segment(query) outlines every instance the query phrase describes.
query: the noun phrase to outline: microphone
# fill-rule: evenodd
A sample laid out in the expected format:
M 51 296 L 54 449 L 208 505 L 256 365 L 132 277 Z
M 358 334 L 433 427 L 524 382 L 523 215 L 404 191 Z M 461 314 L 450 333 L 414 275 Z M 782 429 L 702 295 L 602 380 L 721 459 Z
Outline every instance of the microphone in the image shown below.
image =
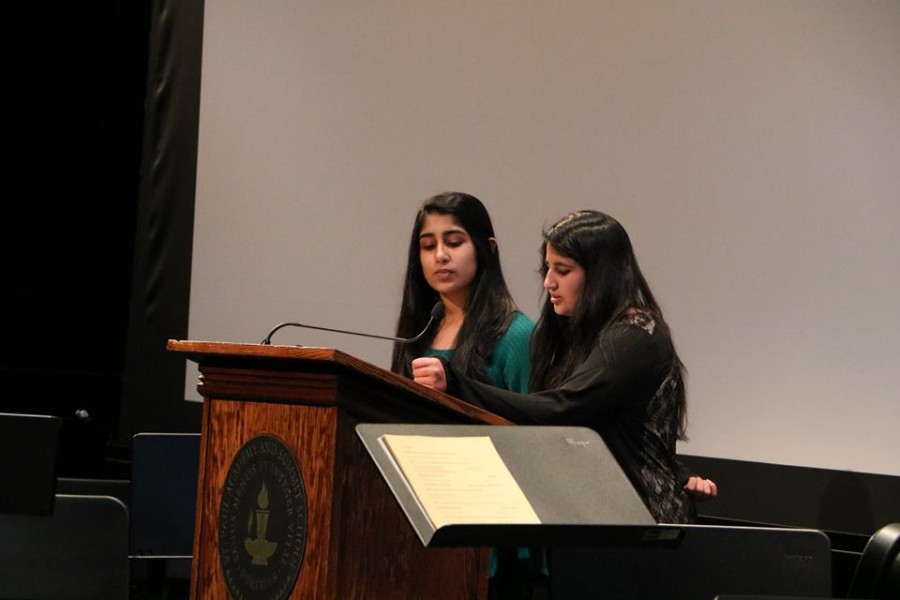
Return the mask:
M 313 329 L 331 332 L 340 333 L 404 343 L 412 343 L 417 341 L 423 337 L 435 321 L 439 321 L 443 316 L 445 308 L 442 302 L 438 301 L 433 307 L 430 313 L 430 318 L 421 332 L 412 338 L 403 338 L 370 334 L 303 324 L 296 322 L 283 322 L 271 329 L 268 334 L 261 342 L 262 345 L 270 345 L 273 334 L 284 327 L 296 327 Z

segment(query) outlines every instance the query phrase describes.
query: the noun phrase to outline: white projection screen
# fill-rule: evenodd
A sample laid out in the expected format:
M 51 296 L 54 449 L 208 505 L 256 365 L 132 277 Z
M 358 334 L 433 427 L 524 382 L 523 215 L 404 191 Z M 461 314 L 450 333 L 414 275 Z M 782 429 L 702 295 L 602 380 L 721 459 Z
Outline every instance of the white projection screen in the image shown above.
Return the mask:
M 595 208 L 617 217 L 631 234 L 640 262 L 672 325 L 678 349 L 689 370 L 690 440 L 678 448 L 686 454 L 900 476 L 900 414 L 897 386 L 900 332 L 900 6 L 895 0 L 651 0 L 647 1 L 421 0 L 207 0 L 205 5 L 198 168 L 189 332 L 190 339 L 257 343 L 279 322 L 290 321 L 384 335 L 393 334 L 413 216 L 423 198 L 447 190 L 468 191 L 485 201 L 495 223 L 505 273 L 522 311 L 536 317 L 540 300 L 539 241 L 542 227 L 573 209 Z M 389 367 L 390 342 L 302 329 L 278 331 L 273 343 L 337 348 L 383 367 Z M 186 396 L 196 400 L 196 369 L 188 368 Z

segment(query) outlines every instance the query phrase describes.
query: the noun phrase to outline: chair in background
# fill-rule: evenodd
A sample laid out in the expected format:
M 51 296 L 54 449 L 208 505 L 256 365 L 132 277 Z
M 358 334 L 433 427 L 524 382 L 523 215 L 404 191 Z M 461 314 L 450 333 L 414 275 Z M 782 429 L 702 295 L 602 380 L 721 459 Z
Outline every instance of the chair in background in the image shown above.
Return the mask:
M 140 433 L 133 436 L 130 499 L 129 503 L 131 518 L 130 554 L 132 565 L 132 578 L 135 597 L 158 597 L 163 594 L 168 598 L 187 598 L 189 591 L 199 466 L 200 433 Z
M 57 416 L 5 413 L 0 413 L 0 469 L 4 480 L 0 489 L 0 514 L 17 514 L 46 515 L 51 514 L 55 498 L 58 450 L 62 420 Z
M 59 495 L 55 497 L 53 513 L 49 515 L 0 515 L 0 597 L 57 600 L 96 598 L 127 600 L 130 596 L 130 569 L 128 553 L 128 510 L 120 500 L 106 496 Z
M 699 525 L 661 525 L 662 528 L 684 532 L 678 544 L 661 544 L 651 537 L 644 543 L 628 547 L 614 545 L 579 548 L 555 548 L 551 550 L 551 597 L 556 598 L 626 598 L 630 600 L 706 600 L 736 596 L 789 596 L 811 598 L 828 598 L 832 597 L 830 543 L 826 535 L 819 530 L 784 528 L 708 526 Z
M 900 596 L 900 523 L 892 523 L 882 527 L 871 536 L 862 552 L 849 589 L 847 597 L 858 599 L 899 600 Z

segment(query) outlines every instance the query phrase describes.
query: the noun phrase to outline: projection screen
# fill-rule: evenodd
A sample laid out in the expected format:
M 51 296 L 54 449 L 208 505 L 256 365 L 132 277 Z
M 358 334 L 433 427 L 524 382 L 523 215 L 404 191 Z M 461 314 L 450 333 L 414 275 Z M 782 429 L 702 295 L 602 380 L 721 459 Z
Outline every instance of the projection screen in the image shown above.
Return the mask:
M 394 329 L 414 212 L 427 196 L 452 189 L 481 197 L 494 218 L 504 270 L 520 309 L 535 318 L 541 298 L 538 252 L 541 228 L 573 209 L 596 208 L 617 217 L 629 231 L 647 278 L 662 305 L 689 373 L 689 440 L 678 448 L 685 454 L 900 475 L 896 378 L 900 332 L 900 167 L 900 3 L 892 1 L 578 1 L 268 1 L 206 0 L 198 167 L 189 333 L 193 340 L 260 342 L 272 326 L 284 320 L 391 336 Z M 333 347 L 388 368 L 391 343 L 309 330 L 284 329 L 273 343 Z M 186 396 L 195 400 L 196 370 L 188 369 Z

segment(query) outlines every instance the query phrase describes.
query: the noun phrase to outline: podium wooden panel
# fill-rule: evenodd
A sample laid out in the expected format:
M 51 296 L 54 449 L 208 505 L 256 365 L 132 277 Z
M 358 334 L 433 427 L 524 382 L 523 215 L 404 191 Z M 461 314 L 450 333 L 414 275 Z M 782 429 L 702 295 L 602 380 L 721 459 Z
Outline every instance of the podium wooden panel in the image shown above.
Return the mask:
M 245 443 L 259 435 L 274 435 L 286 443 L 300 468 L 307 493 L 306 551 L 289 599 L 454 599 L 487 598 L 488 548 L 424 548 L 354 430 L 358 423 L 510 424 L 505 419 L 441 393 L 420 387 L 409 380 L 334 349 L 211 342 L 169 340 L 168 349 L 198 363 L 200 374 L 198 390 L 204 399 L 198 491 L 191 580 L 192 600 L 228 598 L 218 546 L 219 501 L 232 459 Z

